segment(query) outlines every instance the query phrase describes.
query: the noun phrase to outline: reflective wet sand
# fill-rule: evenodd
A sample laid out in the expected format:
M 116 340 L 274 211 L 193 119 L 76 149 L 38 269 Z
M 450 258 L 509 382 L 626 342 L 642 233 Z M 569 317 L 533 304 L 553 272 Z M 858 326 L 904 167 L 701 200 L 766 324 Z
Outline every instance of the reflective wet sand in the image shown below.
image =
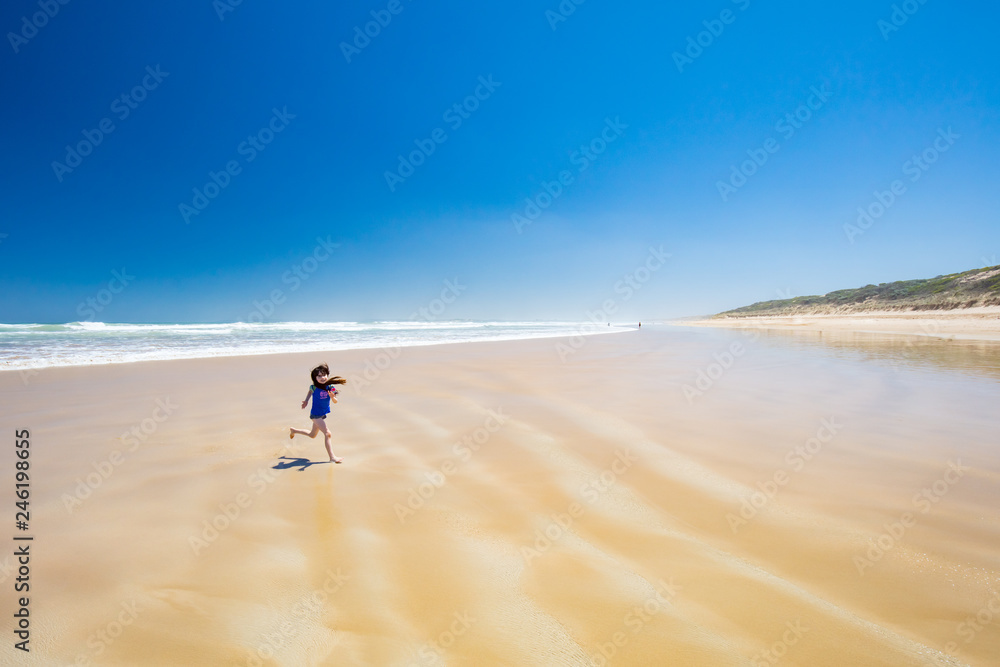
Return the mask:
M 568 339 L 403 348 L 397 359 L 378 351 L 164 362 L 0 374 L 3 426 L 32 431 L 32 657 L 36 664 L 269 665 L 994 665 L 1000 652 L 1000 442 L 998 428 L 1000 345 L 880 335 L 741 331 L 648 326 L 637 332 Z M 343 465 L 326 464 L 322 441 L 287 437 L 287 426 L 307 423 L 299 404 L 313 362 L 328 361 L 335 373 L 369 379 L 348 384 L 329 421 Z M 6 641 L 0 658 L 11 665 L 20 657 Z

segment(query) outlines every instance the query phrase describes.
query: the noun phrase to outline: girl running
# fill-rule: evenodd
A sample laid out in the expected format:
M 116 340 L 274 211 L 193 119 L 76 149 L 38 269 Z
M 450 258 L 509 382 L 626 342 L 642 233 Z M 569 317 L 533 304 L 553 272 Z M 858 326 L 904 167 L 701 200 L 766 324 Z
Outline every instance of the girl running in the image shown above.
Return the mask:
M 312 384 L 309 388 L 306 397 L 303 401 L 301 406 L 304 410 L 312 398 L 312 407 L 310 417 L 313 423 L 311 431 L 294 428 L 290 428 L 289 438 L 293 439 L 295 434 L 299 434 L 314 438 L 321 431 L 325 437 L 325 446 L 331 461 L 340 464 L 343 459 L 334 456 L 331 446 L 331 433 L 325 421 L 326 416 L 330 413 L 330 402 L 337 403 L 336 395 L 338 391 L 332 385 L 346 384 L 347 380 L 338 376 L 329 378 L 329 367 L 325 364 L 321 364 L 311 371 Z

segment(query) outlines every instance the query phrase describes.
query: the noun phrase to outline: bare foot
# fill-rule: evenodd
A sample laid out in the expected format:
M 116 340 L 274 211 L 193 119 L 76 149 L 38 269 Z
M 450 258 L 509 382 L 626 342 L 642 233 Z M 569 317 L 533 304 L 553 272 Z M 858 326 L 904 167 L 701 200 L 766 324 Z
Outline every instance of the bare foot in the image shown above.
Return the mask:
M 344 458 L 338 458 L 334 457 L 336 458 L 331 458 L 330 460 L 335 463 L 338 464 L 342 463 L 343 459 Z
M 294 438 L 294 432 L 290 427 L 289 434 L 289 438 L 292 439 Z

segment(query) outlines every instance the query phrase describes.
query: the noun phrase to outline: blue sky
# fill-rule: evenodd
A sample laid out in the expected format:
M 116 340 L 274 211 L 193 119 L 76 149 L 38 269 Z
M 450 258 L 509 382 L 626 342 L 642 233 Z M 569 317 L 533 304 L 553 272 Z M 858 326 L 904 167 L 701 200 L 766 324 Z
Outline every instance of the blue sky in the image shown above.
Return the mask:
M 278 289 L 281 297 L 268 319 L 317 321 L 404 319 L 436 298 L 450 279 L 466 287 L 443 318 L 579 320 L 611 298 L 621 320 L 648 320 L 711 313 L 757 301 L 1000 264 L 1000 87 L 1000 57 L 994 34 L 1000 11 L 993 2 L 911 2 L 893 2 L 767 3 L 751 0 L 682 3 L 534 1 L 489 4 L 449 2 L 262 3 L 201 0 L 119 6 L 14 0 L 0 9 L 3 125 L 0 158 L 0 322 L 65 322 L 83 319 L 81 304 L 114 287 L 94 320 L 148 322 L 245 320 Z M 904 189 L 861 235 L 844 232 L 896 179 Z M 647 262 L 651 246 L 672 256 L 632 293 L 615 288 Z M 567 183 L 528 226 L 513 222 L 562 174 Z M 402 182 L 385 178 L 418 143 L 435 146 Z M 764 163 L 723 199 L 718 185 L 753 154 Z M 196 216 L 182 211 L 212 179 L 226 183 Z M 379 17 L 378 33 L 345 56 L 343 45 Z M 67 147 L 80 145 L 87 154 L 68 172 Z M 799 112 L 793 133 L 778 121 Z M 91 147 L 103 121 L 114 128 Z M 926 151 L 933 164 L 907 162 Z M 127 286 L 113 277 L 124 269 Z

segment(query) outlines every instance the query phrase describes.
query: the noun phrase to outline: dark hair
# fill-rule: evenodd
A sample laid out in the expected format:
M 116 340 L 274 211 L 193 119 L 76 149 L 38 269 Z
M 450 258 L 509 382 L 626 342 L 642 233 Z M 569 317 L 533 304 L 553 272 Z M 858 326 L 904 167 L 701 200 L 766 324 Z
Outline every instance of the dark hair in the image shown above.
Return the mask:
M 322 364 L 311 370 L 311 376 L 314 387 L 325 390 L 330 388 L 330 386 L 338 384 L 346 384 L 347 380 L 339 376 L 329 378 L 329 368 L 326 364 Z M 321 384 L 317 381 L 317 376 L 321 373 L 328 376 L 328 379 L 325 383 Z

